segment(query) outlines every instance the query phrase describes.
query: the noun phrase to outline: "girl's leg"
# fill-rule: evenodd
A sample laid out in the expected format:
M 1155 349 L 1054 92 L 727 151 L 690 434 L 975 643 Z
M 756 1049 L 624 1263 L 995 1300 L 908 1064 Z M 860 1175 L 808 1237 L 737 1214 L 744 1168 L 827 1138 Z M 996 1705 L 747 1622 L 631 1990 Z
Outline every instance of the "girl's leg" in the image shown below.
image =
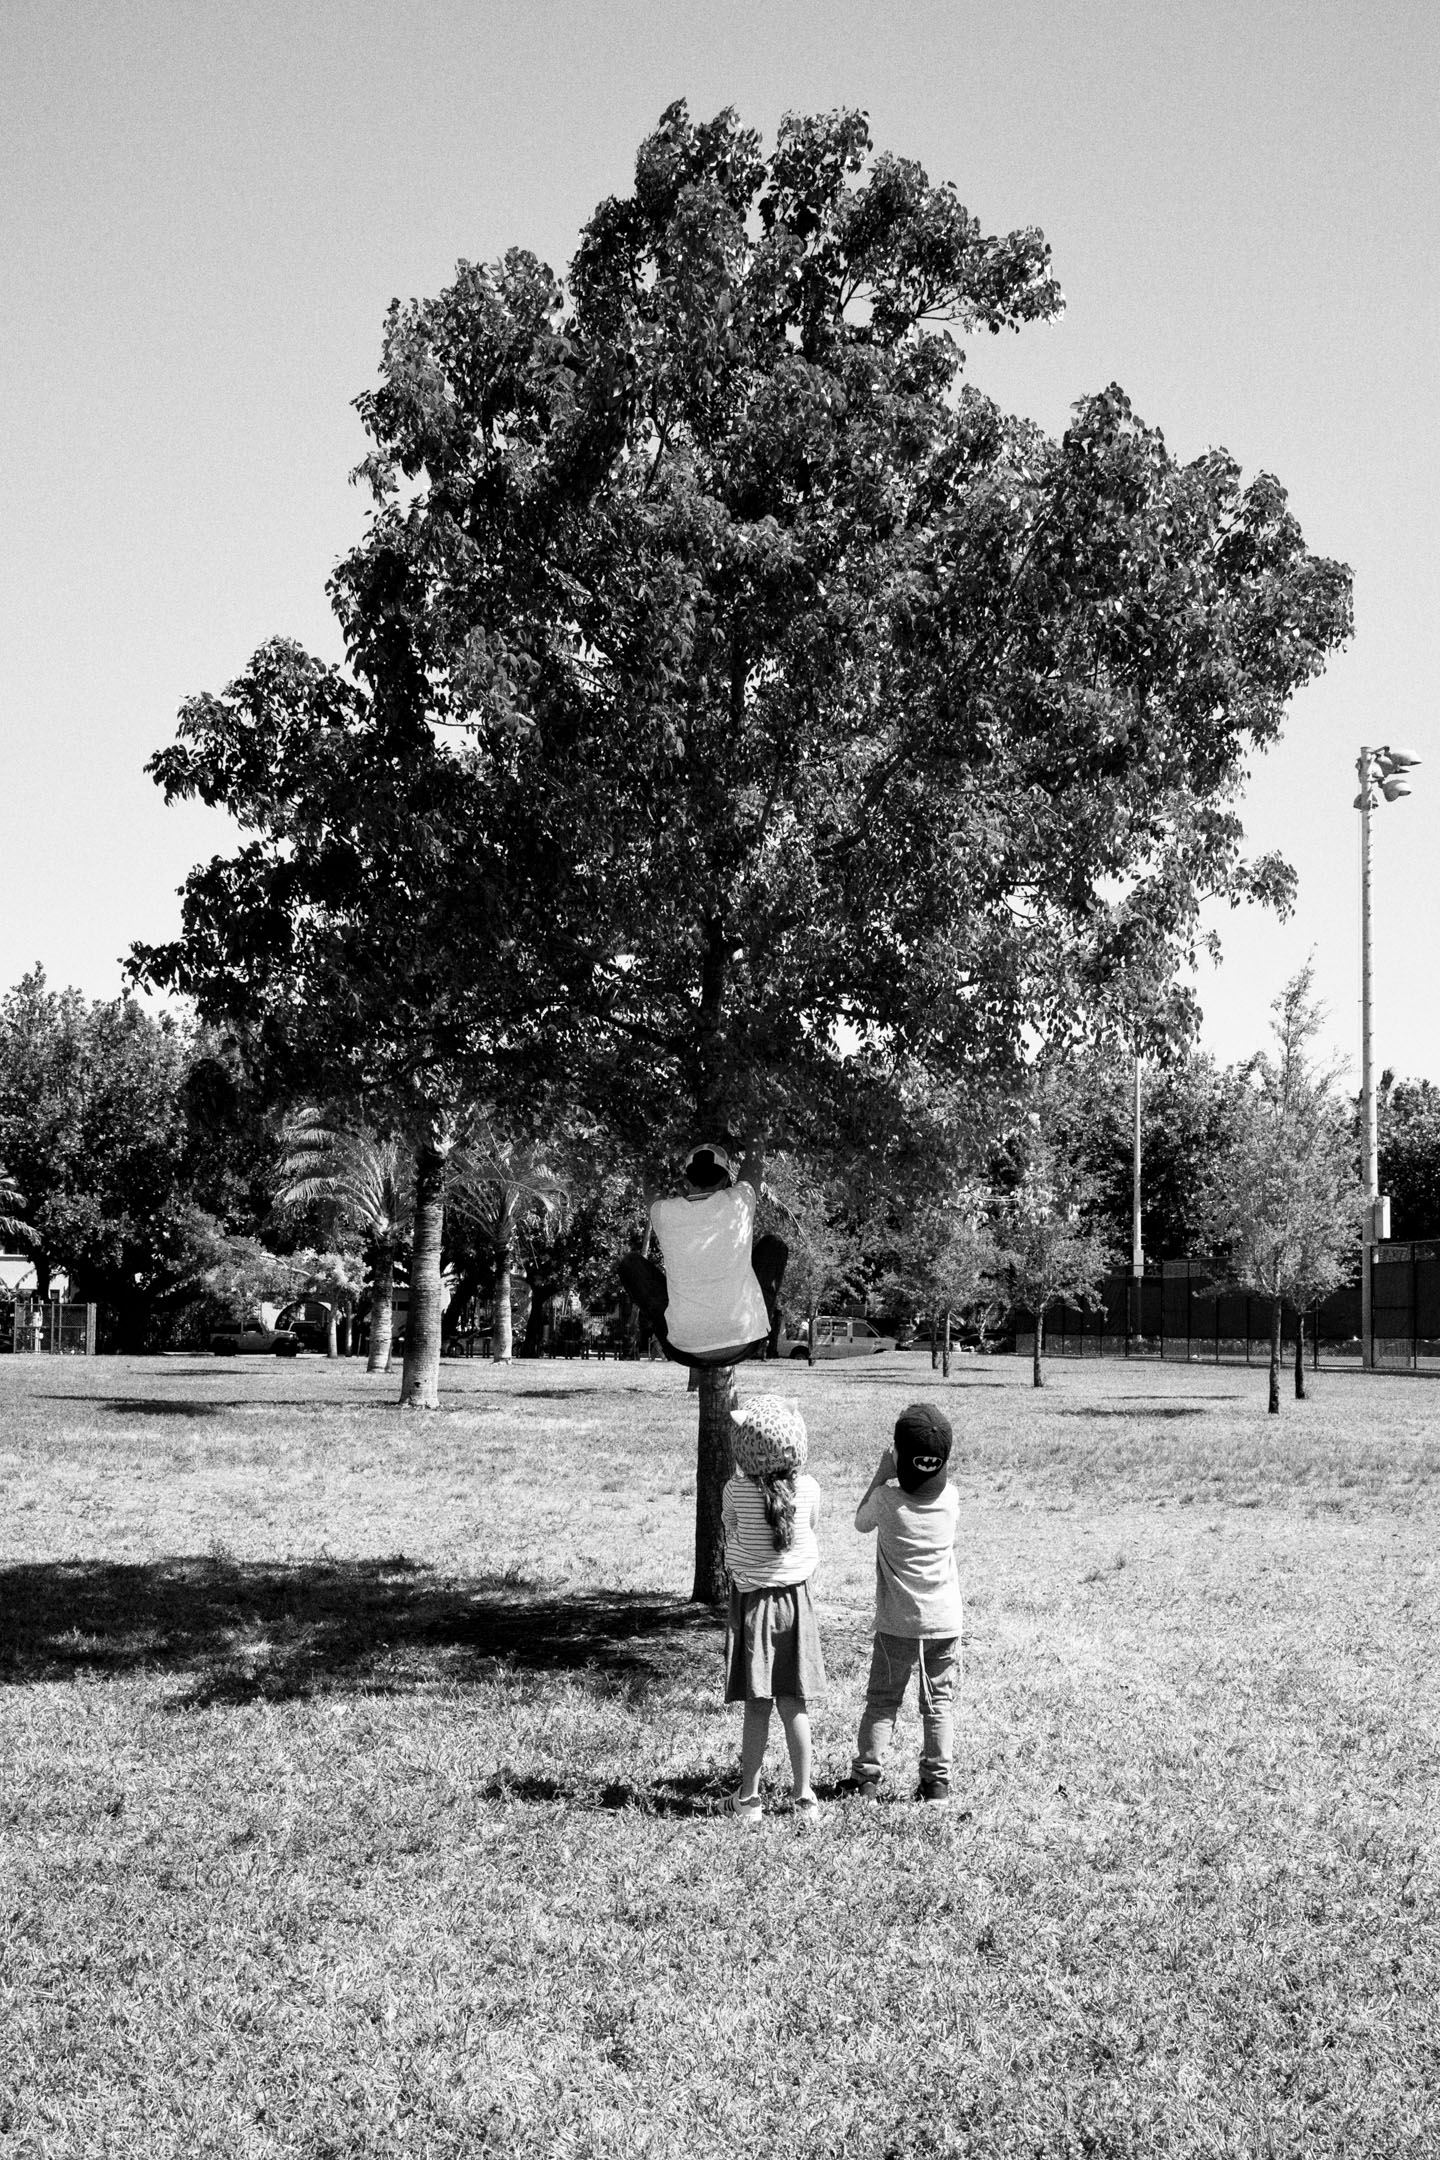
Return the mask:
M 745 1700 L 743 1708 L 741 1770 L 738 1798 L 742 1803 L 758 1797 L 761 1774 L 769 1733 L 772 1703 L 770 1698 Z
M 810 1726 L 806 1704 L 795 1697 L 777 1697 L 776 1702 L 784 1729 L 791 1767 L 794 1795 L 797 1800 L 814 1799 L 811 1784 L 812 1762 L 812 1748 Z

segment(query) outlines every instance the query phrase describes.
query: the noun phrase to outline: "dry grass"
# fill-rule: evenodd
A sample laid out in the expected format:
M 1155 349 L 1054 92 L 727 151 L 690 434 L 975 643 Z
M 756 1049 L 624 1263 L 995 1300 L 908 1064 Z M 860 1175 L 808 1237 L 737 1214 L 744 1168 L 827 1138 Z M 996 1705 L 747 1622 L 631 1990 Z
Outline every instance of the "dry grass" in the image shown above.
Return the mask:
M 905 1400 L 943 1393 L 960 1433 L 967 1674 L 954 1808 L 908 1805 L 918 1733 L 904 1723 L 888 1807 L 835 1806 L 807 1839 L 779 1806 L 757 1834 L 732 1831 L 713 1812 L 733 1773 L 739 1721 L 718 1703 L 719 1636 L 687 1606 L 694 1413 L 678 1372 L 642 1365 L 447 1366 L 440 1418 L 402 1423 L 390 1394 L 350 1366 L 0 1360 L 0 2152 L 20 2156 L 481 2155 L 1433 2155 L 1440 2141 L 1435 1784 L 1439 1392 L 1425 1383 L 1327 1375 L 1313 1401 L 1266 1419 L 1262 1375 L 1198 1367 L 1059 1365 L 1037 1398 L 1016 1361 L 969 1362 L 946 1390 L 919 1356 L 807 1371 L 754 1369 L 746 1385 L 800 1393 L 828 1506 L 819 1602 L 834 1695 L 816 1723 L 822 1788 L 845 1773 L 868 1650 L 871 1549 L 848 1525 L 878 1447 Z

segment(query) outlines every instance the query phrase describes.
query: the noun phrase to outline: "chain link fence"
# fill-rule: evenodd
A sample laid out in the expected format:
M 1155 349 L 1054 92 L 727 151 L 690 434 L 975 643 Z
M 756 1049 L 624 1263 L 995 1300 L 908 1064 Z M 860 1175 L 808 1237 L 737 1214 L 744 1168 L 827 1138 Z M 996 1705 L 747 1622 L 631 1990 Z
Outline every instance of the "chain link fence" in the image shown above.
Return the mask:
M 1151 1263 L 1140 1276 L 1127 1269 L 1104 1280 L 1098 1308 L 1053 1307 L 1046 1314 L 1043 1350 L 1053 1356 L 1118 1356 L 1221 1363 L 1267 1363 L 1270 1349 L 1271 1308 L 1268 1300 L 1216 1279 L 1208 1264 L 1195 1259 Z M 1390 1370 L 1440 1371 L 1440 1239 L 1391 1243 L 1372 1248 L 1376 1363 Z M 1358 1281 L 1331 1294 L 1303 1320 L 1307 1350 L 1314 1368 L 1361 1366 L 1361 1288 Z M 1032 1353 L 1034 1317 L 1016 1313 L 1017 1351 Z M 1293 1354 L 1297 1325 L 1295 1313 L 1284 1310 L 1281 1342 Z

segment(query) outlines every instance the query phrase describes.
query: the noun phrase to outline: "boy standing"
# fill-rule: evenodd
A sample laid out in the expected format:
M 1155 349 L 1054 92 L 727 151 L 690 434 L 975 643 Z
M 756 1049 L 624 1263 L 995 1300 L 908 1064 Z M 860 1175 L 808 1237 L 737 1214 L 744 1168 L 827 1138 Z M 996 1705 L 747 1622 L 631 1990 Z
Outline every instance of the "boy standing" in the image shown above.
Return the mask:
M 913 1672 L 917 1676 L 922 1728 L 919 1794 L 927 1802 L 948 1803 L 953 1745 L 953 1701 L 959 1676 L 962 1605 L 954 1546 L 958 1521 L 958 1498 L 946 1475 L 953 1437 L 949 1422 L 934 1405 L 916 1404 L 904 1411 L 896 1423 L 893 1450 L 887 1447 L 855 1515 L 856 1530 L 877 1532 L 875 1638 L 865 1706 L 860 1725 L 850 1787 L 861 1799 L 876 1801 L 897 1715 Z

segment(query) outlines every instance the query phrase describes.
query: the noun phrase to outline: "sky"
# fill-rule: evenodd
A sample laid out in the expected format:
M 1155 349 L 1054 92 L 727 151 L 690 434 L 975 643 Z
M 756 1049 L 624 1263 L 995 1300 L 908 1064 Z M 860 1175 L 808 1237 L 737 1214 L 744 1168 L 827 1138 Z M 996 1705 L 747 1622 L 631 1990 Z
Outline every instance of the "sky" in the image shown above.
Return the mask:
M 629 188 L 636 145 L 677 96 L 702 117 L 730 104 L 769 141 L 783 112 L 862 107 L 876 141 L 950 182 L 988 230 L 1040 226 L 1068 303 L 1060 323 L 969 344 L 969 379 L 1057 433 L 1076 399 L 1115 380 L 1181 458 L 1224 444 L 1246 471 L 1278 474 L 1311 547 L 1354 568 L 1356 637 L 1293 705 L 1283 741 L 1255 766 L 1242 805 L 1250 847 L 1283 851 L 1299 873 L 1298 905 L 1285 923 L 1249 909 L 1216 917 L 1226 957 L 1198 978 L 1203 1046 L 1228 1063 L 1266 1043 L 1271 1000 L 1312 954 L 1328 1049 L 1359 1071 L 1359 864 L 1354 765 L 1362 744 L 1391 743 L 1423 758 L 1410 795 L 1375 818 L 1375 1036 L 1377 1064 L 1440 1081 L 1434 918 L 1439 847 L 1440 174 L 1440 10 L 1422 0 L 896 0 L 819 5 L 790 0 L 515 0 L 4 0 L 0 10 L 0 707 L 0 991 L 33 965 L 95 997 L 117 995 L 129 943 L 174 935 L 185 872 L 235 837 L 218 813 L 164 803 L 144 769 L 188 695 L 224 687 L 263 639 L 282 633 L 339 660 L 324 582 L 362 529 L 366 501 L 347 478 L 366 447 L 351 401 L 374 382 L 388 302 L 440 291 L 457 264 L 524 244 L 562 270 L 594 205 Z

